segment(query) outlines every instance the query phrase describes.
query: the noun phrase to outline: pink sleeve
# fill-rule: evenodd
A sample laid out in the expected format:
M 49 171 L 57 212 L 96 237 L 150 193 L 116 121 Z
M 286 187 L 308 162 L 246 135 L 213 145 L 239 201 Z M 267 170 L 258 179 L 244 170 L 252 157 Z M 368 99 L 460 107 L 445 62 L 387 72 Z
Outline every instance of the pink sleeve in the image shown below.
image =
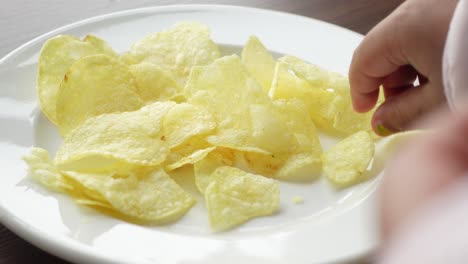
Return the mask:
M 443 61 L 443 73 L 445 94 L 452 110 L 461 110 L 462 108 L 466 108 L 468 96 L 468 13 L 468 0 L 460 0 L 454 14 L 450 27 L 445 47 Z
M 385 246 L 385 250 L 380 257 L 379 264 L 412 264 L 416 263 L 433 264 L 458 263 L 468 263 L 468 227 L 467 223 L 468 215 L 468 174 L 448 187 L 446 191 L 433 198 L 427 205 L 416 212 L 397 233 L 395 237 Z

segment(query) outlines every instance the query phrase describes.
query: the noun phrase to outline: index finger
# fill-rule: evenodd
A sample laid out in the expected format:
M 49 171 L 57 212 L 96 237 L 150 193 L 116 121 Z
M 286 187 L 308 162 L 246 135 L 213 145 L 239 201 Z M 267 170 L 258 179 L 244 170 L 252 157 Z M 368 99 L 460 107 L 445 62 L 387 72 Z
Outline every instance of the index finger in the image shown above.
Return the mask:
M 401 66 L 407 64 L 407 61 L 403 55 L 398 33 L 401 16 L 399 10 L 400 6 L 396 11 L 386 18 L 369 32 L 354 52 L 349 72 L 349 76 L 351 91 L 351 95 L 354 109 L 359 112 L 367 112 L 375 106 L 379 92 L 379 87 L 382 83 L 383 79 L 395 71 Z

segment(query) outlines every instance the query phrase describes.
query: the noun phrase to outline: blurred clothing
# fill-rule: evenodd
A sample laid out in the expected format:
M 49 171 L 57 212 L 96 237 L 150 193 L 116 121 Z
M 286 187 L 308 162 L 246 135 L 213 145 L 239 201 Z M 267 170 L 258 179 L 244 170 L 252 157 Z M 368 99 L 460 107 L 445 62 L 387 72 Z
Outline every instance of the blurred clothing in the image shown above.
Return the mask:
M 427 203 L 425 207 L 418 210 L 413 216 L 397 233 L 389 243 L 385 245 L 380 264 L 407 264 L 422 263 L 427 264 L 468 263 L 468 174 L 446 188 L 444 192 L 439 194 Z M 458 4 L 452 19 L 444 51 L 443 64 L 444 91 L 452 111 L 468 111 L 468 0 L 460 0 Z M 468 131 L 466 133 L 468 141 Z
M 448 35 L 444 51 L 443 66 L 443 73 L 445 94 L 450 106 L 453 110 L 459 110 L 466 108 L 468 96 L 468 13 L 468 1 L 464 0 L 460 0 L 453 16 Z

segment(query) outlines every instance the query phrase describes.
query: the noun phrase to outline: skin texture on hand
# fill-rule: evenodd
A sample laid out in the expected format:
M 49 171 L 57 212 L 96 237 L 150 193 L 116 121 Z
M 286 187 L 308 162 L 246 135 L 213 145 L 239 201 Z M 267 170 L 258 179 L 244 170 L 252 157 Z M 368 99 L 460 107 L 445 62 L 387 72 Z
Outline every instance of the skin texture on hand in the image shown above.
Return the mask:
M 354 54 L 349 73 L 353 106 L 357 112 L 367 112 L 375 106 L 379 93 L 379 87 L 382 85 L 386 100 L 375 113 L 372 121 L 372 125 L 377 134 L 383 135 L 407 129 L 415 120 L 446 102 L 443 91 L 442 72 L 442 55 L 450 22 L 458 0 L 409 0 L 405 2 L 390 15 L 369 32 L 357 49 Z M 414 87 L 414 81 L 418 78 L 420 85 Z

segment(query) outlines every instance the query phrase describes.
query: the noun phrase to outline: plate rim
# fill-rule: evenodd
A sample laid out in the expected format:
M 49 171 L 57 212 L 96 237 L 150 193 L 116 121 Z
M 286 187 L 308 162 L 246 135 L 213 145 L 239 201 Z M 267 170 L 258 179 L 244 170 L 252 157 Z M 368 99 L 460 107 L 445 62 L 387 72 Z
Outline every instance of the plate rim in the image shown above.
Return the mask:
M 128 261 L 143 263 L 154 263 L 139 259 L 123 259 L 121 255 L 109 256 L 89 245 L 82 243 L 64 235 L 48 233 L 28 224 L 20 218 L 8 211 L 0 200 L 0 222 L 13 233 L 34 246 L 52 255 L 68 261 L 79 263 L 122 263 L 129 263 Z M 150 13 L 155 14 L 165 12 L 194 11 L 214 11 L 219 10 L 252 12 L 257 13 L 259 12 L 275 16 L 284 16 L 307 21 L 312 21 L 317 24 L 322 24 L 330 28 L 363 38 L 362 34 L 340 26 L 324 21 L 309 17 L 292 13 L 269 9 L 255 7 L 234 5 L 214 4 L 177 4 L 174 5 L 149 6 L 122 10 L 94 16 L 69 23 L 46 32 L 28 41 L 9 52 L 0 59 L 0 66 L 2 66 L 16 55 L 20 54 L 30 46 L 56 35 L 60 34 L 64 31 L 71 30 L 88 24 L 136 14 Z M 345 257 L 342 259 L 335 259 L 335 263 L 358 261 L 372 255 L 373 249 L 369 251 Z

